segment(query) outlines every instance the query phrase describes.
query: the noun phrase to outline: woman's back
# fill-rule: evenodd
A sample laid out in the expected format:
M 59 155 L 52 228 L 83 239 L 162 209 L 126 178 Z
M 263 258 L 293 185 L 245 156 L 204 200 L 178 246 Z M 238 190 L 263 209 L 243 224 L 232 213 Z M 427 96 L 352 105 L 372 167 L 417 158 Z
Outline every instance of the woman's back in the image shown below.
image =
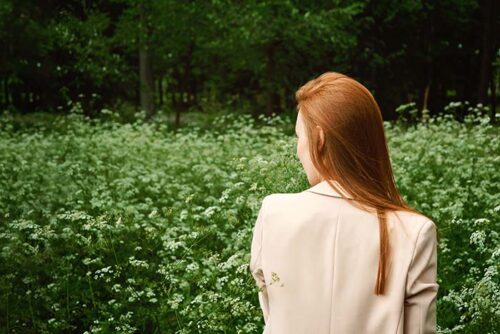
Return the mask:
M 374 292 L 380 249 L 379 226 L 377 215 L 357 208 L 330 187 L 325 180 L 300 193 L 274 194 L 265 196 L 253 232 L 250 268 L 258 286 L 264 288 L 258 294 L 265 321 L 265 334 L 321 333 L 435 333 L 436 321 L 435 301 L 438 288 L 436 281 L 437 263 L 436 231 L 434 223 L 425 216 L 398 210 L 399 220 L 393 212 L 386 215 L 391 248 L 385 294 L 377 296 Z

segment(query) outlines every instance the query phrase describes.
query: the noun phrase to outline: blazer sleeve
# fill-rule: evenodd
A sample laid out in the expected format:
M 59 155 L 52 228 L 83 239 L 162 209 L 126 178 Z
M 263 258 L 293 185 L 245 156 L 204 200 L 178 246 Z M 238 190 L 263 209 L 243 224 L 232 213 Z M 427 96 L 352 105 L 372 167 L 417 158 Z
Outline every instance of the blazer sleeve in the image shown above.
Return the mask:
M 431 220 L 427 220 L 423 225 L 418 234 L 413 255 L 408 272 L 404 308 L 404 334 L 427 334 L 436 333 L 436 297 L 439 286 L 437 283 L 437 239 L 436 226 Z
M 263 315 L 265 324 L 267 324 L 269 313 L 269 302 L 266 283 L 264 277 L 261 260 L 262 246 L 263 229 L 266 201 L 267 197 L 263 199 L 253 230 L 253 233 L 251 245 L 251 256 L 249 268 L 259 290 L 258 295 L 259 302 Z

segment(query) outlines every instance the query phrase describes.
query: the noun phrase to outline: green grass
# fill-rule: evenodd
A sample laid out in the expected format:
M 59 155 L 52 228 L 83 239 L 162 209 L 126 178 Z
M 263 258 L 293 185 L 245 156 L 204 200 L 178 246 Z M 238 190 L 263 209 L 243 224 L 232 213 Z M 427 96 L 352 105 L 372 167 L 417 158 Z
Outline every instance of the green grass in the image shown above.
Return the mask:
M 294 129 L 289 119 L 261 119 L 262 127 L 249 117 L 219 116 L 204 124 L 176 130 L 163 122 L 120 124 L 111 122 L 87 121 L 77 114 L 63 118 L 57 117 L 44 127 L 17 127 L 6 117 L 0 124 L 0 330 L 6 333 L 136 333 L 261 333 L 263 321 L 257 298 L 257 289 L 248 269 L 251 233 L 262 198 L 273 192 L 298 192 L 309 186 L 295 154 L 295 140 L 286 129 Z M 385 123 L 397 184 L 406 199 L 436 222 L 440 232 L 438 318 L 439 333 L 495 333 L 500 323 L 499 288 L 499 150 L 498 128 L 471 119 L 466 124 L 443 118 L 411 127 L 401 124 Z

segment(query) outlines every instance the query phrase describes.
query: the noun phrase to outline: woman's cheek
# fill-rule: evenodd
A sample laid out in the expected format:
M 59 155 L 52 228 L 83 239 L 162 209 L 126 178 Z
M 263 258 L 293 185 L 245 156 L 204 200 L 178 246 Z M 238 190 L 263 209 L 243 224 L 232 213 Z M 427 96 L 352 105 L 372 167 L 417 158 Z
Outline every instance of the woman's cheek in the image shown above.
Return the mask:
M 297 157 L 300 161 L 301 159 L 301 154 L 302 148 L 301 146 L 302 144 L 300 139 L 297 139 L 297 144 L 296 151 Z
M 303 140 L 299 139 L 297 147 L 297 153 L 299 160 L 303 163 L 305 162 L 304 158 L 304 154 L 306 153 L 307 146 L 306 148 L 305 143 Z

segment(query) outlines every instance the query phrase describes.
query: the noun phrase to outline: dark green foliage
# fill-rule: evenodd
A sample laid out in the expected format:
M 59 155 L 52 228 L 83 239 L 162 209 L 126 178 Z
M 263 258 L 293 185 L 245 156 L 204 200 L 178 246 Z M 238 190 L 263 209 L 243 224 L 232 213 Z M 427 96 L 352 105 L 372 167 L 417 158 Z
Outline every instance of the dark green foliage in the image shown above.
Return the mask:
M 294 91 L 306 81 L 326 71 L 339 71 L 358 79 L 372 91 L 381 105 L 385 119 L 396 118 L 395 107 L 415 101 L 418 110 L 428 108 L 433 115 L 451 100 L 466 100 L 491 106 L 493 120 L 498 88 L 498 39 L 492 33 L 498 25 L 497 5 L 494 0 L 480 1 L 391 1 L 352 0 L 318 1 L 274 0 L 260 1 L 183 1 L 119 0 L 92 2 L 88 1 L 28 1 L 0 0 L 0 108 L 21 111 L 65 111 L 67 102 L 80 102 L 88 115 L 97 116 L 103 107 L 124 110 L 116 105 L 139 106 L 140 92 L 152 94 L 154 110 L 174 110 L 180 119 L 180 113 L 189 109 L 214 110 L 209 106 L 217 103 L 228 104 L 239 109 L 247 103 L 252 104 L 252 114 L 291 113 L 294 108 Z

